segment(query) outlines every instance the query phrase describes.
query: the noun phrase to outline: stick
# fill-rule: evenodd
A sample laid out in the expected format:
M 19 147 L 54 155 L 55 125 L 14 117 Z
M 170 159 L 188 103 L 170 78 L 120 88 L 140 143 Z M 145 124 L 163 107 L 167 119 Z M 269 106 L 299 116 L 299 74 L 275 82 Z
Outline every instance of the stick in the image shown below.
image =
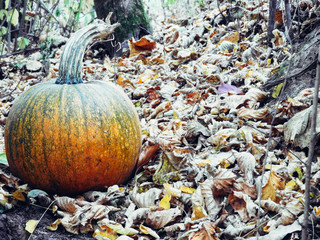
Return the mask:
M 309 149 L 308 158 L 306 164 L 306 168 L 305 189 L 305 196 L 304 215 L 304 219 L 302 231 L 302 240 L 308 240 L 308 222 L 310 207 L 310 189 L 311 169 L 312 161 L 314 157 L 315 144 L 316 136 L 317 138 L 316 128 L 317 118 L 318 96 L 319 92 L 320 72 L 320 48 L 318 54 L 318 55 L 315 85 L 314 90 L 313 96 L 313 100 L 311 124 L 311 132 Z

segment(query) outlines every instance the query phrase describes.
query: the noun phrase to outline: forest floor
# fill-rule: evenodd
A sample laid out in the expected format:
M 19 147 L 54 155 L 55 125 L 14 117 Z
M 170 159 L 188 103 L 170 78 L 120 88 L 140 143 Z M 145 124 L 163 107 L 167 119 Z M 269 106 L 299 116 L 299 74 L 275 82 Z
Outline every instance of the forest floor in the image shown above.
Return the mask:
M 56 79 L 59 67 L 59 61 L 66 39 L 61 36 L 53 36 L 54 40 L 50 48 L 53 54 L 48 60 L 50 65 L 42 61 L 42 52 L 35 52 L 27 56 L 17 55 L 1 59 L 1 122 L 0 186 L 0 238 L 5 239 L 151 239 L 256 239 L 257 230 L 263 239 L 300 239 L 303 214 L 305 166 L 309 136 L 308 118 L 312 100 L 313 88 L 299 89 L 298 93 L 278 101 L 273 100 L 280 94 L 278 89 L 271 92 L 264 91 L 262 87 L 282 67 L 281 63 L 294 59 L 295 55 L 285 34 L 283 21 L 279 21 L 274 32 L 272 47 L 268 47 L 266 39 L 268 6 L 266 2 L 254 1 L 239 8 L 225 2 L 220 10 L 212 4 L 185 18 L 167 17 L 167 22 L 156 25 L 152 34 L 136 41 L 129 42 L 129 50 L 122 49 L 124 56 L 117 58 L 100 57 L 98 50 L 88 50 L 84 60 L 83 79 L 87 81 L 94 80 L 111 81 L 121 86 L 133 102 L 140 117 L 143 139 L 143 154 L 148 155 L 148 160 L 139 172 L 125 185 L 108 187 L 105 191 L 91 191 L 75 197 L 54 196 L 37 189 L 33 189 L 11 174 L 5 158 L 3 137 L 5 122 L 13 102 L 21 93 L 35 84 Z M 312 166 L 312 212 L 310 218 L 313 222 L 313 239 L 319 238 L 320 208 L 319 198 L 320 164 L 318 159 Z M 307 19 L 301 24 L 312 33 L 312 21 Z M 310 5 L 309 16 L 313 9 Z

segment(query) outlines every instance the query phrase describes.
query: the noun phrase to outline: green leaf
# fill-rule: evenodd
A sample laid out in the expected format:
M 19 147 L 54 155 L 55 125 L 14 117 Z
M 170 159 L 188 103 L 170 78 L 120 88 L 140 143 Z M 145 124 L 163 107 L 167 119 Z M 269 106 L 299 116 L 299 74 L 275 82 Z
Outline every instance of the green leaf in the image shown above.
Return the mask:
M 301 169 L 300 168 L 296 168 L 294 169 L 298 174 L 298 178 L 301 180 L 303 177 L 303 173 Z
M 5 9 L 8 9 L 9 5 L 9 0 L 5 0 Z
M 141 105 L 142 105 L 140 101 L 139 101 L 134 104 L 136 108 L 137 107 L 141 107 Z
M 9 166 L 6 155 L 6 153 L 1 153 L 0 156 L 0 164 L 2 164 L 8 166 Z
M 6 34 L 7 32 L 7 28 L 3 26 L 2 26 L 0 30 L 0 36 Z
M 0 20 L 2 20 L 6 17 L 8 13 L 7 10 L 3 9 L 1 9 L 0 12 Z
M 9 11 L 9 16 L 11 23 L 13 26 L 17 26 L 19 21 L 19 11 L 18 13 L 17 9 L 13 9 Z
M 23 50 L 24 49 L 29 45 L 29 40 L 26 38 L 22 37 L 18 37 L 17 41 L 19 49 Z

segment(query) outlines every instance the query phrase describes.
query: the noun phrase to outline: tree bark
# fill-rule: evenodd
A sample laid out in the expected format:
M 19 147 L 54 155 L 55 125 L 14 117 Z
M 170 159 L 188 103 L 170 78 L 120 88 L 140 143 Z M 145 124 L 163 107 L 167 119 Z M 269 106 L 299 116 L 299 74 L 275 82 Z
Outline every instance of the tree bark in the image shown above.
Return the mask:
M 105 19 L 110 12 L 114 12 L 113 13 L 110 20 L 112 24 L 117 22 L 122 25 L 114 32 L 115 40 L 118 44 L 133 37 L 137 39 L 141 38 L 143 35 L 147 35 L 151 29 L 150 25 L 149 20 L 144 10 L 144 7 L 141 0 L 94 0 L 94 4 L 95 10 L 99 19 Z
M 271 41 L 272 37 L 273 39 L 273 35 L 272 31 L 274 30 L 275 18 L 276 14 L 276 10 L 277 0 L 269 0 L 269 18 L 268 22 L 267 35 L 268 45 L 271 46 L 272 46 Z

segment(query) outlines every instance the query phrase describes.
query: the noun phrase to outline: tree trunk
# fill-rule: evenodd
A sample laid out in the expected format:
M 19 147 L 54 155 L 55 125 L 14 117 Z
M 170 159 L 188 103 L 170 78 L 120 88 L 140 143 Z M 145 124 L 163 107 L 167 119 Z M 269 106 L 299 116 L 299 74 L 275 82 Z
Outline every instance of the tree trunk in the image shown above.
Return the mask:
M 272 31 L 274 30 L 275 18 L 276 14 L 276 10 L 277 0 L 269 0 L 269 18 L 268 22 L 267 35 L 268 45 L 271 46 L 272 46 L 271 41 L 272 37 L 273 39 L 273 35 Z
M 114 33 L 115 39 L 112 44 L 113 46 L 117 43 L 121 43 L 133 37 L 137 39 L 141 38 L 143 36 L 148 34 L 151 29 L 150 25 L 149 20 L 144 10 L 144 7 L 141 0 L 94 0 L 95 10 L 99 19 L 105 19 L 109 13 L 109 12 L 113 12 L 111 19 L 111 23 L 120 23 L 121 25 Z M 110 46 L 107 46 L 107 50 L 109 55 L 113 56 L 115 49 L 112 49 L 111 43 Z

